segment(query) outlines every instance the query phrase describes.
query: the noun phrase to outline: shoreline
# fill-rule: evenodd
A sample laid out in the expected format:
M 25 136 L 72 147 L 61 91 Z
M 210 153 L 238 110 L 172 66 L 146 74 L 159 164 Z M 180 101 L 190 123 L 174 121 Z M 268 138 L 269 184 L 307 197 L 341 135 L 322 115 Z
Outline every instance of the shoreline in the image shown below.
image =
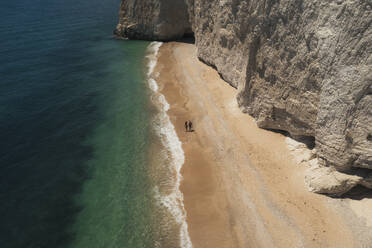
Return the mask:
M 180 187 L 182 177 L 181 173 L 181 169 L 184 163 L 185 159 L 184 153 L 182 149 L 182 144 L 178 137 L 173 124 L 170 120 L 168 113 L 169 107 L 170 107 L 164 95 L 159 91 L 159 87 L 156 80 L 157 75 L 154 70 L 158 62 L 158 54 L 159 50 L 163 44 L 162 42 L 153 42 L 148 46 L 147 65 L 148 70 L 147 75 L 148 86 L 152 92 L 153 102 L 158 107 L 157 120 L 160 128 L 156 131 L 161 141 L 162 145 L 169 154 L 169 160 L 168 165 L 170 171 L 174 172 L 174 185 L 165 192 L 161 193 L 158 187 L 155 191 L 158 204 L 166 208 L 169 213 L 173 218 L 173 219 L 179 226 L 179 242 L 181 248 L 192 248 L 187 226 L 185 209 L 183 203 L 183 196 Z M 163 166 L 167 163 L 163 159 Z
M 195 45 L 182 43 L 170 42 L 163 45 L 159 51 L 158 63 L 155 68 L 159 90 L 165 97 L 170 106 L 168 114 L 182 143 L 186 159 L 181 171 L 183 178 L 181 184 L 190 236 L 193 247 L 357 247 L 371 245 L 372 233 L 364 222 L 365 215 L 359 216 L 348 207 L 350 200 L 336 199 L 308 192 L 303 183 L 304 168 L 295 164 L 286 144 L 284 135 L 257 128 L 253 118 L 241 112 L 236 103 L 236 90 L 223 81 L 215 70 L 197 60 Z M 192 120 L 195 132 L 185 132 L 183 124 L 187 120 Z M 359 208 L 359 214 L 367 209 L 369 201 Z

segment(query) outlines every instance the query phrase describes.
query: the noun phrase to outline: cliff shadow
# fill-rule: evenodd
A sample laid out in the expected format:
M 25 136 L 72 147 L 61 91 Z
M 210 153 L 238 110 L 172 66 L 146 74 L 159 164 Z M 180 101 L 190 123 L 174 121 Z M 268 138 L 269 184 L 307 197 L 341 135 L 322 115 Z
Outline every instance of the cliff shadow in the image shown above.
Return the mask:
M 340 197 L 335 197 L 333 198 L 348 199 L 357 200 L 368 199 L 372 199 L 372 190 L 365 187 L 361 185 L 359 185 L 355 187 L 351 189 L 351 190 Z
M 193 33 L 191 34 L 186 34 L 181 38 L 177 39 L 176 42 L 178 42 L 190 44 L 195 44 L 195 38 Z

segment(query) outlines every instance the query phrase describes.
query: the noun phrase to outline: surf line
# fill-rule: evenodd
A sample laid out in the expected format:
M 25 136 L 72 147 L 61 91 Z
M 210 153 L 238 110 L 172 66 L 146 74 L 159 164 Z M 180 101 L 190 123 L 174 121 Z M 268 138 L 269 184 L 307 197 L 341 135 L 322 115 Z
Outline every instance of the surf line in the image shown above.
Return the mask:
M 148 53 L 147 57 L 148 61 L 148 68 L 147 75 L 149 87 L 151 90 L 153 96 L 159 104 L 156 104 L 159 109 L 159 114 L 158 118 L 160 119 L 161 127 L 159 128 L 158 133 L 164 146 L 169 152 L 171 156 L 172 165 L 176 171 L 176 179 L 174 187 L 171 193 L 167 195 L 160 195 L 159 199 L 162 205 L 166 207 L 169 212 L 180 226 L 180 248 L 192 248 L 191 240 L 188 231 L 188 226 L 186 220 L 186 211 L 183 202 L 183 195 L 180 189 L 180 185 L 182 177 L 181 170 L 185 160 L 184 152 L 182 148 L 182 144 L 178 137 L 174 126 L 170 120 L 169 116 L 167 113 L 170 107 L 163 94 L 158 91 L 159 87 L 155 79 L 157 75 L 154 75 L 154 70 L 158 60 L 158 52 L 163 43 L 161 42 L 152 42 L 148 47 Z

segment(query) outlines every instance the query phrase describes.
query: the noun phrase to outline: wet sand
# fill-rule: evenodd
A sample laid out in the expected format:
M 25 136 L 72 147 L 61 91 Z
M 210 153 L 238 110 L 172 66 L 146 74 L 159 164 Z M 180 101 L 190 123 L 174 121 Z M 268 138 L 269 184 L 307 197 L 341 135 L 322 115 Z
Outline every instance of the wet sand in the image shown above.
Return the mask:
M 285 143 L 285 137 L 281 134 L 259 129 L 256 125 L 253 118 L 239 110 L 236 101 L 236 90 L 223 81 L 215 70 L 197 60 L 195 46 L 191 44 L 173 42 L 164 44 L 160 49 L 158 64 L 155 70 L 159 75 L 157 79 L 160 88 L 170 105 L 169 115 L 183 144 L 186 159 L 182 169 L 183 180 L 181 185 L 191 241 L 196 248 L 221 247 L 372 247 L 372 232 L 365 222 L 363 211 L 368 211 L 372 205 L 369 198 L 365 204 L 354 203 L 354 209 L 359 209 L 360 217 L 350 210 L 350 199 L 335 199 L 308 192 L 303 182 L 305 168 L 295 164 Z M 184 126 L 186 119 L 193 122 L 194 132 L 186 132 Z

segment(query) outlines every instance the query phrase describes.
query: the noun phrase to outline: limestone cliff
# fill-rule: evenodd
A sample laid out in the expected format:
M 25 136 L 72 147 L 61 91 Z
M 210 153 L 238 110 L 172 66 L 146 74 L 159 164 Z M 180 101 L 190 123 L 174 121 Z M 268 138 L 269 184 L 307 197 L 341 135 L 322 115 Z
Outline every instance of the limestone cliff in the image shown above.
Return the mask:
M 186 5 L 185 0 L 138 0 L 140 1 L 132 0 L 122 0 L 119 13 L 120 19 L 114 34 L 124 38 L 150 40 L 168 40 L 180 38 L 187 34 L 192 32 Z
M 238 101 L 241 109 L 255 117 L 259 126 L 263 128 L 285 130 L 295 137 L 307 136 L 314 138 L 318 157 L 323 164 L 350 173 L 369 174 L 358 168 L 372 169 L 372 2 L 367 0 L 311 0 L 307 1 L 295 0 L 260 0 L 256 1 L 242 0 L 141 0 L 124 0 L 121 6 L 120 19 L 116 34 L 129 38 L 169 40 L 178 38 L 193 30 L 199 58 L 206 63 L 215 67 L 226 81 L 238 90 Z

